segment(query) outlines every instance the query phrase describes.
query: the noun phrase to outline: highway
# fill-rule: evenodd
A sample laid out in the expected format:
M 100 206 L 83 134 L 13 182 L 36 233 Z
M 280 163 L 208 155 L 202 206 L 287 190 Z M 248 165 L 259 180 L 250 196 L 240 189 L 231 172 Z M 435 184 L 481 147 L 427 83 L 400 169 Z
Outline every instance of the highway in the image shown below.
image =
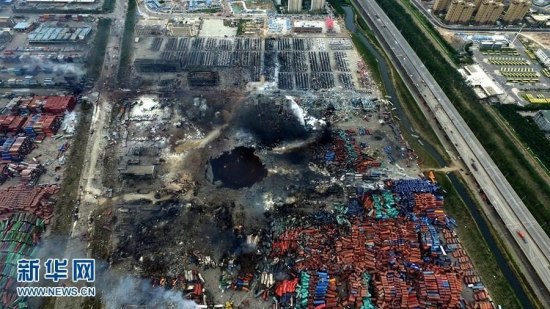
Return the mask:
M 469 167 L 473 175 L 522 251 L 529 261 L 545 287 L 532 287 L 535 290 L 545 288 L 550 293 L 550 239 L 543 230 L 493 161 L 474 134 L 467 125 L 451 102 L 415 53 L 409 44 L 374 0 L 353 0 L 355 6 L 371 27 L 406 81 L 426 103 L 447 135 L 465 164 Z M 521 230 L 525 235 L 525 241 L 518 234 Z

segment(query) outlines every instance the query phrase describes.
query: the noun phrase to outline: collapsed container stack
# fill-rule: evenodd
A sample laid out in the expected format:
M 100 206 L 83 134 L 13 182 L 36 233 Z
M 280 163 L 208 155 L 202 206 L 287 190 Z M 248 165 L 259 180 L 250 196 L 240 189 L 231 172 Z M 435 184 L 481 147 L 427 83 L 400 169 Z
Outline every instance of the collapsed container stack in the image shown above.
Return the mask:
M 19 175 L 20 175 L 23 182 L 23 183 L 30 184 L 34 184 L 40 176 L 41 175 L 45 172 L 45 167 L 41 164 L 27 164 L 19 171 Z
M 59 187 L 55 185 L 47 185 L 28 188 L 30 187 L 24 186 L 10 187 L 0 190 L 0 220 L 7 220 L 12 214 L 19 213 L 31 213 L 39 217 L 44 220 L 46 224 L 49 224 L 53 214 L 53 202 L 49 200 L 52 195 L 58 192 Z
M 16 138 L 12 137 L 8 138 L 7 138 L 2 145 L 2 161 L 11 161 L 12 159 L 11 155 L 10 150 L 12 146 L 15 142 Z
M 170 289 L 182 291 L 187 299 L 192 300 L 198 304 L 204 304 L 206 290 L 204 284 L 204 280 L 202 276 L 198 271 L 194 270 L 183 270 L 181 274 L 173 277 L 167 277 L 153 278 L 151 284 L 155 287 L 166 289 Z
M 347 130 L 337 130 L 333 135 L 334 141 L 334 145 L 329 146 L 324 155 L 326 164 L 331 164 L 341 170 L 350 171 L 355 171 L 359 173 L 364 173 L 369 169 L 375 167 L 380 167 L 382 164 L 364 153 L 365 144 L 357 144 L 354 136 L 358 134 L 355 130 L 349 129 Z
M 17 137 L 12 145 L 9 150 L 9 153 L 12 161 L 20 161 L 28 154 L 32 151 L 33 147 L 33 142 L 30 137 L 22 136 L 24 137 Z
M 1 132 L 5 133 L 9 131 L 9 127 L 14 120 L 16 116 L 12 115 L 0 115 L 0 126 Z
M 45 229 L 45 221 L 42 219 L 30 213 L 17 213 L 0 221 L 0 296 L 0 308 L 25 308 L 24 299 L 17 297 L 16 286 L 24 286 L 24 283 L 17 283 L 17 260 L 25 258 L 36 258 L 38 249 L 36 245 Z
M 26 121 L 27 117 L 25 116 L 15 116 L 11 122 L 8 127 L 7 132 L 15 133 L 19 133 L 21 129 Z
M 454 293 L 457 290 L 461 290 L 461 284 L 457 273 L 436 273 L 433 271 L 423 271 L 419 280 L 417 282 L 417 289 L 421 307 L 427 307 L 432 306 L 446 308 L 454 308 L 459 307 L 460 301 L 459 294 Z
M 488 300 L 484 296 L 486 292 L 480 282 L 467 255 L 460 246 L 449 220 L 442 211 L 444 201 L 440 189 L 435 183 L 421 179 L 385 180 L 385 187 L 380 189 L 356 188 L 357 195 L 349 200 L 347 204 L 335 204 L 332 212 L 317 212 L 311 215 L 289 221 L 282 219 L 272 224 L 273 239 L 271 245 L 271 265 L 283 264 L 280 269 L 287 270 L 291 266 L 289 276 L 299 278 L 296 290 L 279 288 L 275 295 L 280 301 L 284 296 L 286 304 L 296 296 L 296 308 L 331 308 L 351 306 L 358 308 L 420 308 L 429 307 L 456 308 L 461 306 L 461 294 L 466 284 L 470 284 L 479 296 L 474 305 L 482 306 Z M 446 249 L 453 254 L 447 256 Z
M 436 219 L 442 222 L 444 221 L 446 216 L 443 208 L 444 204 L 444 200 L 442 196 L 437 196 L 431 193 L 413 193 L 414 199 L 414 207 L 416 207 L 416 211 L 425 216 L 432 219 Z
M 40 119 L 41 115 L 40 114 L 36 114 L 29 117 L 23 128 L 25 135 L 31 137 L 36 137 L 37 134 L 36 133 L 34 129 L 35 123 Z
M 56 134 L 61 125 L 62 121 L 62 116 L 46 114 L 42 114 L 40 118 L 36 121 L 33 127 L 34 132 L 38 135 L 44 134 L 45 136 L 50 137 Z
M 59 115 L 65 113 L 65 111 L 69 111 L 73 110 L 76 105 L 76 99 L 72 96 L 51 96 L 46 98 L 46 101 L 43 107 L 43 110 L 48 113 Z
M 8 166 L 8 164 L 4 163 L 0 163 L 0 184 L 4 183 L 9 177 L 10 176 Z

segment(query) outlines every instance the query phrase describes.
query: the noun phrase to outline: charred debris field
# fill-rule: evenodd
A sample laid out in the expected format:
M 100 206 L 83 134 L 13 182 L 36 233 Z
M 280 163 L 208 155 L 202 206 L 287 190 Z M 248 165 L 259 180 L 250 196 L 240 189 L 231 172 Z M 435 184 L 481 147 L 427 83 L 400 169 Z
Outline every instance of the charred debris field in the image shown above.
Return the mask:
M 357 308 L 373 306 L 424 306 L 429 303 L 444 307 L 488 302 L 488 294 L 454 231 L 455 222 L 444 214 L 445 194 L 431 175 L 423 176 L 414 152 L 402 137 L 390 103 L 376 96 L 357 93 L 282 93 L 278 91 L 191 91 L 186 94 L 144 94 L 123 100 L 108 129 L 111 140 L 105 151 L 116 159 L 116 169 L 103 175 L 116 185 L 108 189 L 110 210 L 103 213 L 109 232 L 105 241 L 112 272 L 133 274 L 127 288 L 135 292 L 138 282 L 155 297 L 133 299 L 132 293 L 106 293 L 104 301 L 118 305 L 144 305 L 152 307 L 167 304 L 184 307 L 193 303 L 258 308 L 274 304 L 282 308 L 301 308 L 349 306 Z
M 11 107 L 10 114 L 0 115 L 3 134 L 2 167 L 5 184 L 0 190 L 1 276 L 0 308 L 22 308 L 30 302 L 16 295 L 14 254 L 35 257 L 46 252 L 54 255 L 89 256 L 97 259 L 97 296 L 92 302 L 79 299 L 48 300 L 42 305 L 68 308 L 100 303 L 108 308 L 329 308 L 376 308 L 455 307 L 488 308 L 493 305 L 483 283 L 455 233 L 456 223 L 444 213 L 445 195 L 432 173 L 423 174 L 418 157 L 403 136 L 391 97 L 384 97 L 345 29 L 332 19 L 309 19 L 299 34 L 281 33 L 290 22 L 285 17 L 267 24 L 253 19 L 237 22 L 223 18 L 165 22 L 139 15 L 121 39 L 124 49 L 109 40 L 103 66 L 96 87 L 91 79 L 81 83 L 79 74 L 54 74 L 45 66 L 35 70 L 41 83 L 76 87 L 77 96 L 41 95 L 13 96 L 4 102 Z M 112 18 L 111 32 L 121 32 L 129 26 Z M 112 82 L 118 71 L 127 81 L 119 88 Z M 72 53 L 88 51 L 81 45 L 59 50 Z M 80 68 L 84 64 L 72 58 L 64 68 Z M 20 179 L 24 184 L 14 189 L 11 185 Z M 238 26 L 247 36 L 236 35 Z M 23 56 L 14 65 L 25 63 Z M 22 51 L 36 53 L 37 48 Z
M 489 295 L 455 233 L 456 223 L 444 213 L 445 194 L 431 173 L 423 175 L 417 155 L 403 137 L 391 98 L 384 97 L 348 36 L 342 33 L 325 36 L 317 34 L 296 37 L 218 36 L 175 37 L 158 35 L 149 28 L 137 25 L 131 76 L 126 96 L 117 103 L 103 129 L 104 158 L 108 158 L 99 181 L 91 183 L 100 196 L 89 200 L 89 207 L 100 205 L 90 239 L 96 252 L 110 262 L 107 274 L 126 274 L 117 280 L 107 280 L 110 288 L 101 295 L 102 302 L 115 307 L 138 305 L 150 308 L 202 306 L 300 308 L 352 308 L 492 306 Z M 224 21 L 218 28 L 233 31 Z M 207 31 L 208 19 L 200 31 Z

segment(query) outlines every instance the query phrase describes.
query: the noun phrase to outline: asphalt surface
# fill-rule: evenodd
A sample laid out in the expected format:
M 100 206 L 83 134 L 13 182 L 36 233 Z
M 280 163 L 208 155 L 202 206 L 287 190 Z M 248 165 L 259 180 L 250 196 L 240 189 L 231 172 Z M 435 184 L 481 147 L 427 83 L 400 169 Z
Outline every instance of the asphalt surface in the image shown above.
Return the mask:
M 409 82 L 413 84 L 416 91 L 424 100 L 433 113 L 461 157 L 470 170 L 521 249 L 529 261 L 545 287 L 534 287 L 535 289 L 544 288 L 550 292 L 550 239 L 543 230 L 493 161 L 445 94 L 402 35 L 374 0 L 353 0 L 358 8 L 362 8 L 359 13 L 369 22 L 381 41 L 399 70 L 409 77 Z M 519 232 L 523 233 L 525 240 L 519 236 Z

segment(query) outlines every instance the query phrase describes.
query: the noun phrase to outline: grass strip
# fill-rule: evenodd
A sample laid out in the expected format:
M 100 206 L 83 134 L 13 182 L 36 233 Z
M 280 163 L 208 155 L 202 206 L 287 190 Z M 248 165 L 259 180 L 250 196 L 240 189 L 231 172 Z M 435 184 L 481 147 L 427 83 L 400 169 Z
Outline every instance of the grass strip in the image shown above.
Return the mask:
M 96 48 L 91 49 L 90 55 L 87 62 L 87 74 L 90 79 L 94 81 L 98 78 L 101 72 L 103 65 L 106 49 L 107 44 L 108 42 L 111 24 L 111 19 L 100 19 L 98 23 L 98 27 L 97 32 L 92 45 Z
M 546 167 L 550 166 L 550 142 L 531 117 L 525 117 L 516 112 L 519 110 L 515 105 L 501 105 L 497 107 L 497 109 L 515 131 L 515 133 L 519 136 L 521 141 L 532 151 L 542 164 Z
M 72 222 L 72 211 L 77 202 L 78 192 L 82 169 L 86 152 L 86 147 L 89 135 L 89 129 L 91 122 L 91 106 L 88 104 L 82 104 L 81 116 L 78 123 L 76 134 L 72 142 L 67 159 L 65 163 L 67 168 L 63 174 L 63 178 L 60 190 L 58 194 L 59 197 L 55 206 L 54 220 L 51 229 L 52 234 L 63 235 L 68 235 Z
M 136 10 L 137 8 L 136 0 L 128 0 L 128 9 L 127 14 L 124 25 L 124 30 L 121 47 L 121 52 L 120 57 L 119 68 L 117 76 L 117 80 L 120 85 L 125 84 L 128 80 L 130 76 L 131 70 L 131 64 L 133 53 L 133 37 L 137 14 Z
M 498 265 L 495 255 L 489 248 L 478 226 L 472 216 L 472 214 L 445 173 L 440 172 L 436 172 L 436 179 L 443 189 L 447 192 L 445 196 L 445 210 L 448 215 L 456 219 L 459 225 L 456 230 L 461 242 L 471 259 L 484 284 L 488 288 L 495 303 L 501 305 L 505 308 L 519 308 L 520 306 L 515 294 Z M 481 220 L 486 220 L 482 217 Z

